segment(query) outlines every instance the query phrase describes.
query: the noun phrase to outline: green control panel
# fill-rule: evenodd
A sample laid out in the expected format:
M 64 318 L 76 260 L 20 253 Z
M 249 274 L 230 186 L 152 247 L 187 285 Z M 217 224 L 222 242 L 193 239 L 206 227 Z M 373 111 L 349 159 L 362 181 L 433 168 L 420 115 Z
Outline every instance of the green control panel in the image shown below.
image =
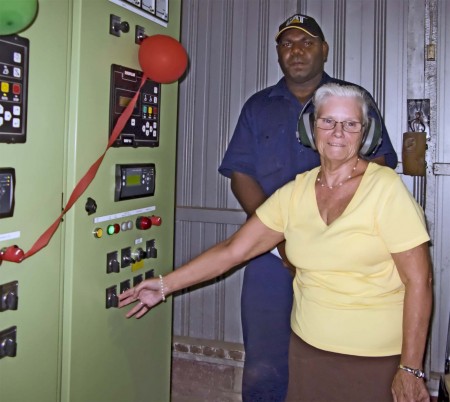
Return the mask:
M 107 149 L 112 130 L 138 89 L 142 75 L 138 57 L 141 36 L 167 35 L 179 40 L 181 0 L 143 1 L 148 10 L 123 6 L 135 2 L 99 0 L 39 0 L 39 11 L 32 23 L 18 34 L 0 37 L 0 250 L 16 245 L 26 253 L 55 220 L 59 225 L 48 243 L 38 252 L 18 263 L 7 260 L 0 261 L 0 402 L 169 402 L 170 394 L 172 304 L 170 298 L 140 320 L 124 318 L 126 311 L 117 309 L 120 293 L 146 279 L 169 272 L 173 266 L 175 164 L 177 119 L 178 83 L 161 84 L 148 80 L 141 90 L 136 108 L 114 145 Z M 57 220 L 78 184 L 93 165 L 97 169 L 85 191 L 62 218 Z

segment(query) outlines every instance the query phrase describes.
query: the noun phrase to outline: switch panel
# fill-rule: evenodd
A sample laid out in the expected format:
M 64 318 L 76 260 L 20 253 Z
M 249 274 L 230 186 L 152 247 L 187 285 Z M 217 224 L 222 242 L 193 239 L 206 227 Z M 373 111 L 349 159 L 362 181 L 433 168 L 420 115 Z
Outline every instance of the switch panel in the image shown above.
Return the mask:
M 145 279 L 150 279 L 154 277 L 154 269 L 152 269 L 150 270 L 145 272 Z
M 157 258 L 157 251 L 154 238 L 153 240 L 148 240 L 146 243 L 146 258 Z
M 118 301 L 119 303 L 117 292 L 117 286 L 114 285 L 106 289 L 106 307 L 107 309 L 112 308 L 117 308 L 118 306 Z
M 0 359 L 6 357 L 16 357 L 17 348 L 16 335 L 17 327 L 15 326 L 0 332 Z
M 121 250 L 121 267 L 124 268 L 128 267 L 129 266 L 133 263 L 135 263 L 135 260 L 132 258 L 131 253 L 131 247 L 126 247 Z
M 119 252 L 115 251 L 107 254 L 107 263 L 106 270 L 108 274 L 111 273 L 118 273 L 120 270 L 120 264 L 118 260 L 118 253 Z
M 133 252 L 132 254 L 132 258 L 137 262 L 139 262 L 143 259 L 146 258 L 146 254 L 142 248 L 141 247 L 137 247 Z
M 139 275 L 138 275 L 134 277 L 133 278 L 133 286 L 136 286 L 143 281 L 143 275 L 141 274 Z
M 130 280 L 126 280 L 120 283 L 120 294 L 121 294 L 127 290 L 130 289 L 131 285 L 130 284 Z
M 0 285 L 0 312 L 8 310 L 17 310 L 18 304 L 18 281 L 14 281 L 9 283 Z

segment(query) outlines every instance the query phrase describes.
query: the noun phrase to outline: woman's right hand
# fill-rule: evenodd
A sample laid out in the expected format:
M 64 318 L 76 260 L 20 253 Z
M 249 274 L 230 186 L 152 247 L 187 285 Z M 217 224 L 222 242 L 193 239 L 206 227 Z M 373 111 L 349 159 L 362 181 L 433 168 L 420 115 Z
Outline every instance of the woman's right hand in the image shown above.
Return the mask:
M 142 282 L 136 286 L 125 291 L 119 295 L 119 308 L 126 306 L 137 301 L 138 303 L 131 309 L 127 312 L 126 317 L 129 318 L 134 316 L 139 318 L 146 314 L 150 309 L 162 301 L 162 296 L 160 284 L 160 279 L 152 278 Z
M 430 402 L 430 397 L 427 388 L 423 379 L 418 379 L 413 375 L 404 371 L 399 369 L 396 374 L 393 381 L 392 388 L 392 393 L 394 402 Z

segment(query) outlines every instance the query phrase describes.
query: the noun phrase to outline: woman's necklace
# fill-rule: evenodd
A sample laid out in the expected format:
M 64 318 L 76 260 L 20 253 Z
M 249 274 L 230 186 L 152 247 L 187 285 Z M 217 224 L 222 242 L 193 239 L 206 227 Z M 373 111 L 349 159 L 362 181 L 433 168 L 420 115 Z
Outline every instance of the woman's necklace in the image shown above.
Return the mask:
M 326 182 L 326 180 L 322 180 L 322 172 L 320 168 L 319 173 L 317 178 L 317 181 L 320 185 L 322 187 L 326 187 L 331 190 L 335 188 L 340 187 L 345 183 L 352 178 L 357 166 L 360 159 L 358 157 L 357 160 L 350 174 L 341 182 L 333 186 L 329 186 Z

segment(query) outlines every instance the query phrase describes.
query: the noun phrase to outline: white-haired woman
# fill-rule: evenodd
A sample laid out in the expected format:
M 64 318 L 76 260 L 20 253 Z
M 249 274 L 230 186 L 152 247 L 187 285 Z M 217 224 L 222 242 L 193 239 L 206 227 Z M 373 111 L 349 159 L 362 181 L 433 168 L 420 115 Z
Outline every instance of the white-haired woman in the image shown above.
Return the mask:
M 321 166 L 299 175 L 272 195 L 235 234 L 163 278 L 148 280 L 120 295 L 120 307 L 139 301 L 126 315 L 140 317 L 169 294 L 217 276 L 237 265 L 273 248 L 285 239 L 287 256 L 296 269 L 294 284 L 294 305 L 291 318 L 292 334 L 289 355 L 289 385 L 287 401 L 340 401 L 344 402 L 428 401 L 429 397 L 423 378 L 423 360 L 432 302 L 431 272 L 427 232 L 422 211 L 394 171 L 365 160 L 360 153 L 366 139 L 369 122 L 367 99 L 358 87 L 327 84 L 317 90 L 314 97 L 315 113 L 312 128 L 312 141 L 321 157 Z

